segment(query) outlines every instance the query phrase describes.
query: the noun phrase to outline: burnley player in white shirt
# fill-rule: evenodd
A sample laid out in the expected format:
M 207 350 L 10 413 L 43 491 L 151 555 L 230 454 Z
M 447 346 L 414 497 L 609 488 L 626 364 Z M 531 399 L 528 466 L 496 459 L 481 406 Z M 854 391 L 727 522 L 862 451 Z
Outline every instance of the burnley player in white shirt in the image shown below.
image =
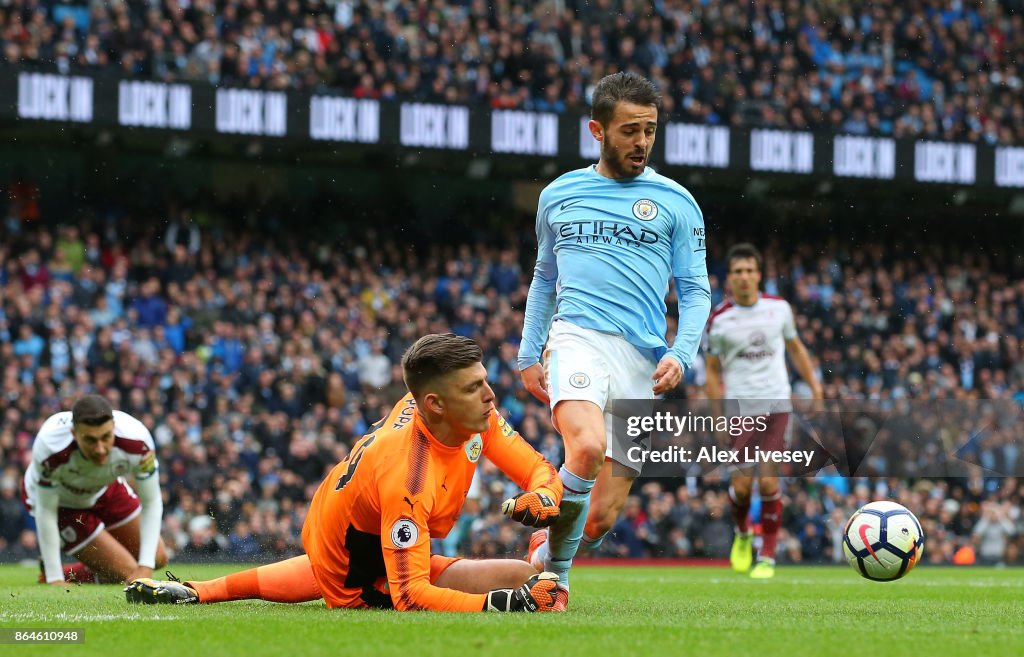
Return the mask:
M 711 314 L 707 327 L 706 386 L 709 399 L 747 400 L 738 405 L 742 413 L 765 417 L 765 431 L 752 431 L 733 438 L 732 448 L 741 450 L 749 446 L 767 450 L 784 450 L 792 393 L 786 362 L 787 352 L 801 378 L 811 387 L 813 399 L 820 400 L 823 395 L 821 384 L 815 379 L 810 356 L 798 337 L 791 307 L 784 299 L 760 293 L 762 256 L 751 244 L 736 244 L 727 253 L 727 281 L 732 298 L 723 302 Z M 768 578 L 774 575 L 776 541 L 781 519 L 781 495 L 774 463 L 760 463 L 758 474 L 758 482 L 761 499 L 762 544 L 757 564 L 753 564 L 751 532 L 748 523 L 753 476 L 752 469 L 736 469 L 732 474 L 730 494 L 737 531 L 731 553 L 731 565 L 737 572 L 749 572 L 753 578 Z
M 140 421 L 125 413 L 113 410 L 107 400 L 97 395 L 85 395 L 76 402 L 70 412 L 57 413 L 46 420 L 33 442 L 32 460 L 25 474 L 23 494 L 25 505 L 35 518 L 44 576 L 47 583 L 62 584 L 66 579 L 81 582 L 117 582 L 152 576 L 153 569 L 167 564 L 166 549 L 160 536 L 162 502 L 154 443 L 150 433 Z M 82 562 L 64 569 L 61 562 L 61 550 Z M 134 476 L 137 494 L 125 480 L 125 476 Z

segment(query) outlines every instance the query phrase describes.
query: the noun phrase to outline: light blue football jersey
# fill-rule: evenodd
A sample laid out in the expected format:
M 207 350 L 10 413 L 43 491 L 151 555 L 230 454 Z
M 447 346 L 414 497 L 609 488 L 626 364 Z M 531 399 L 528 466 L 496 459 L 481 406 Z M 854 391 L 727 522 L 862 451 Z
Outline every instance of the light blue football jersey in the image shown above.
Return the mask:
M 527 306 L 518 364 L 522 369 L 539 361 L 551 321 L 564 320 L 585 328 L 621 336 L 656 361 L 667 352 L 688 368 L 694 359 L 710 308 L 710 289 L 707 281 L 705 228 L 702 213 L 692 195 L 682 186 L 649 168 L 635 178 L 613 179 L 601 176 L 593 165 L 561 175 L 541 192 L 536 223 L 538 256 Z M 666 343 L 666 295 L 670 279 L 675 279 L 680 300 L 680 326 L 672 350 Z

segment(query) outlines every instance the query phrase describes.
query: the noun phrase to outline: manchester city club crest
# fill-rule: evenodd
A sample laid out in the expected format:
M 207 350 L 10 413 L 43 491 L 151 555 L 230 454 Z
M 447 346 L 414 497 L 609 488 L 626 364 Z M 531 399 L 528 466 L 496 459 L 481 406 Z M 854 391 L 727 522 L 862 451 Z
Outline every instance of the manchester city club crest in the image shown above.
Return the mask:
M 584 388 L 590 385 L 590 379 L 588 375 L 582 372 L 577 372 L 570 376 L 569 381 L 572 386 L 579 389 Z
M 643 221 L 652 221 L 658 214 L 658 207 L 652 200 L 646 199 L 642 199 L 635 202 L 632 208 L 632 211 L 635 217 Z

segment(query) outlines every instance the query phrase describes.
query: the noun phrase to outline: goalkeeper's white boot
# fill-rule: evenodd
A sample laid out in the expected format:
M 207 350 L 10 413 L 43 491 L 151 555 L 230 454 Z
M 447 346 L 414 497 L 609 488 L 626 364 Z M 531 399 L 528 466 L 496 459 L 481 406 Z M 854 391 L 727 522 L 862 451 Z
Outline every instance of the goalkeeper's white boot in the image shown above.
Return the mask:
M 181 582 L 169 572 L 166 572 L 169 579 L 164 581 L 147 578 L 136 579 L 129 583 L 124 590 L 128 603 L 159 604 L 197 604 L 199 600 L 197 592 L 185 583 Z

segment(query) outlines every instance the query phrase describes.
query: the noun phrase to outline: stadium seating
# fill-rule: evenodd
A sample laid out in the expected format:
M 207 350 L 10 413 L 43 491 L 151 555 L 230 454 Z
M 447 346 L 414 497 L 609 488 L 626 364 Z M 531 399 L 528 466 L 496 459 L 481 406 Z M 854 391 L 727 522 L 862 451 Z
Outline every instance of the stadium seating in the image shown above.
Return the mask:
M 42 70 L 106 69 L 122 75 L 157 80 L 202 80 L 221 85 L 273 89 L 339 89 L 356 97 L 415 99 L 556 112 L 586 112 L 593 87 L 603 75 L 621 69 L 635 70 L 653 79 L 665 97 L 664 112 L 680 119 L 711 124 L 765 126 L 1009 144 L 1024 141 L 1022 74 L 1015 54 L 1024 50 L 1024 20 L 1021 0 L 882 2 L 779 0 L 751 3 L 734 0 L 559 0 L 552 2 L 462 0 L 370 2 L 355 0 L 194 0 L 190 3 L 168 2 L 63 0 L 59 2 L 14 1 L 0 6 L 0 63 Z

